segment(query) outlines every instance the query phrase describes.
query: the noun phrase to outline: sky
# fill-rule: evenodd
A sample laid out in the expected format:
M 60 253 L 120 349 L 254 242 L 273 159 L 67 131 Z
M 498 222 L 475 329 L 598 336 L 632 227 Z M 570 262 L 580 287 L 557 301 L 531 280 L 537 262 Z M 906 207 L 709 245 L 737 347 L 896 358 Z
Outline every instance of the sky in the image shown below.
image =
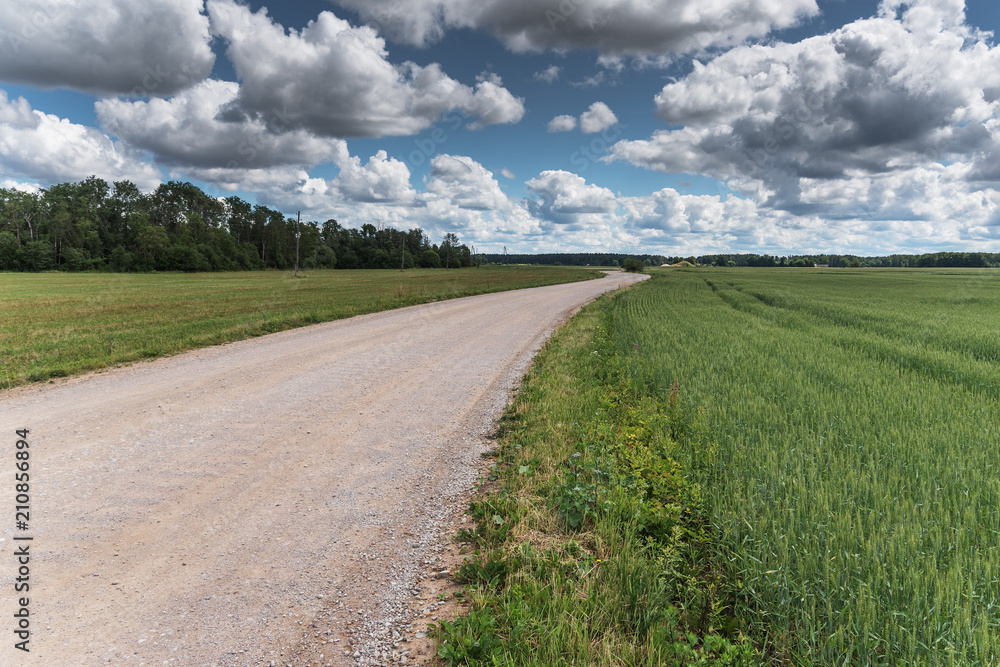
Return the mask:
M 722 253 L 904 253 L 1000 250 L 1000 5 L 994 0 L 334 0 L 269 3 L 211 0 L 0 0 L 0 187 L 34 190 L 95 175 L 110 182 L 127 179 L 149 192 L 168 180 L 192 181 L 214 197 L 236 196 L 308 220 L 423 228 L 434 242 L 449 231 L 482 252 L 628 252 L 679 255 Z

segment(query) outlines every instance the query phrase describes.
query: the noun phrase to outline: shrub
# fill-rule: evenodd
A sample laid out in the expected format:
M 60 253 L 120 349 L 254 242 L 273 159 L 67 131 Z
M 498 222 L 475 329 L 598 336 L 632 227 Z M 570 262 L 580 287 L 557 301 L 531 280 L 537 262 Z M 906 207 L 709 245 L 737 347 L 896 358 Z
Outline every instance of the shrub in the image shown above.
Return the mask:
M 640 273 L 644 272 L 644 264 L 639 260 L 635 258 L 630 257 L 625 259 L 623 266 L 624 270 L 628 272 Z

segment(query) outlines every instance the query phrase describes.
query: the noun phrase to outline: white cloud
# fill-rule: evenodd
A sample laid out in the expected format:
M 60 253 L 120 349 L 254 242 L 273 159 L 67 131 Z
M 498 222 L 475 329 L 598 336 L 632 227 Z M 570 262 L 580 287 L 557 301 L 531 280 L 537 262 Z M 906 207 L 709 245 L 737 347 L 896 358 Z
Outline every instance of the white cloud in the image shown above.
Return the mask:
M 492 173 L 470 157 L 442 154 L 434 157 L 431 161 L 431 168 L 426 187 L 428 192 L 451 203 L 459 208 L 486 211 L 502 211 L 510 209 L 511 204 L 500 188 Z
M 153 152 L 162 164 L 203 168 L 224 167 L 228 169 L 261 169 L 279 165 L 295 165 L 312 166 L 332 159 L 345 148 L 343 140 L 315 136 L 302 129 L 288 130 L 285 120 L 278 114 L 268 117 L 251 117 L 238 115 L 229 121 L 224 114 L 239 94 L 239 84 L 209 79 L 167 100 L 131 101 L 116 99 L 99 100 L 95 105 L 99 120 L 106 130 L 133 145 Z
M 595 102 L 580 117 L 580 128 L 583 133 L 589 134 L 601 132 L 617 123 L 618 119 L 608 106 L 602 102 Z
M 409 181 L 410 173 L 406 164 L 394 158 L 389 158 L 384 150 L 380 150 L 362 166 L 359 156 L 347 156 L 346 145 L 337 161 L 341 172 L 329 183 L 345 200 L 355 202 L 384 203 L 396 205 L 404 205 L 412 203 L 416 195 Z
M 604 131 L 618 122 L 617 117 L 604 102 L 595 102 L 580 116 L 579 121 L 573 115 L 558 115 L 551 120 L 546 128 L 549 133 L 573 131 L 579 125 L 581 131 L 586 134 L 592 134 Z
M 339 137 L 374 137 L 415 134 L 431 125 L 445 112 L 456 108 L 471 116 L 470 127 L 519 121 L 524 112 L 523 102 L 505 89 L 497 77 L 482 77 L 474 89 L 449 78 L 438 64 L 420 66 L 410 61 L 397 66 L 389 62 L 384 40 L 370 26 L 355 27 L 326 10 L 300 31 L 286 30 L 271 20 L 263 9 L 255 13 L 231 0 L 208 0 L 213 32 L 228 41 L 227 54 L 242 82 L 231 112 L 264 119 L 275 114 L 287 119 L 290 129 L 302 128 L 319 135 Z
M 594 184 L 587 184 L 584 178 L 576 174 L 561 170 L 548 170 L 542 172 L 536 177 L 526 182 L 528 188 L 537 198 L 529 201 L 529 209 L 533 214 L 549 221 L 561 224 L 578 225 L 585 223 L 596 223 L 613 213 L 617 205 L 614 193 L 610 190 Z
M 0 182 L 0 189 L 14 190 L 28 193 L 37 194 L 41 192 L 42 188 L 40 184 L 36 183 L 27 183 L 18 181 L 11 179 L 5 179 Z
M 548 124 L 547 129 L 548 132 L 565 132 L 574 130 L 577 125 L 577 120 L 575 116 L 569 115 L 558 115 L 551 120 Z
M 61 87 L 104 94 L 169 95 L 200 81 L 208 75 L 214 63 L 207 18 L 203 13 L 203 0 L 89 0 L 85 2 L 69 0 L 7 0 L 0 4 L 0 79 L 43 87 Z
M 553 83 L 558 79 L 562 68 L 556 65 L 552 65 L 544 70 L 537 72 L 533 75 L 533 79 L 547 83 Z
M 595 49 L 604 54 L 643 56 L 699 51 L 710 47 L 731 45 L 768 34 L 772 29 L 788 27 L 819 12 L 814 0 L 788 0 L 781 2 L 734 0 L 586 0 L 419 0 L 402 3 L 397 0 L 335 0 L 341 5 L 354 10 L 379 31 L 401 41 L 423 46 L 440 39 L 448 28 L 474 28 L 490 30 L 514 52 L 575 49 L 584 50 Z
M 697 63 L 689 76 L 665 86 L 656 97 L 657 115 L 666 122 L 685 126 L 680 129 L 658 131 L 648 140 L 618 142 L 607 157 L 670 173 L 698 172 L 722 179 L 741 192 L 755 195 L 760 202 L 793 212 L 844 217 L 847 209 L 859 215 L 883 216 L 876 200 L 849 199 L 821 194 L 838 190 L 837 184 L 850 181 L 852 188 L 863 187 L 856 179 L 879 180 L 884 173 L 910 173 L 942 163 L 964 164 L 969 179 L 994 180 L 1000 173 L 986 164 L 995 156 L 997 116 L 1000 105 L 1000 49 L 982 41 L 982 36 L 960 25 L 961 7 L 951 0 L 885 3 L 883 16 L 851 23 L 829 34 L 809 38 L 798 43 L 738 47 L 703 65 Z M 958 177 L 948 180 L 958 197 L 966 188 Z
M 609 250 L 688 255 L 721 252 L 807 252 L 878 253 L 935 251 L 941 247 L 981 249 L 1000 246 L 1000 193 L 993 191 L 954 190 L 953 181 L 963 178 L 957 166 L 840 181 L 818 180 L 803 183 L 803 197 L 811 202 L 844 202 L 841 218 L 777 210 L 755 200 L 729 195 L 690 195 L 666 188 L 646 196 L 622 196 L 567 171 L 545 171 L 526 183 L 532 198 L 520 200 L 504 196 L 491 172 L 468 156 L 436 155 L 422 191 L 411 191 L 404 181 L 404 165 L 394 172 L 391 159 L 378 153 L 365 164 L 352 156 L 342 172 L 351 178 L 325 180 L 288 167 L 244 172 L 240 178 L 257 191 L 258 202 L 284 210 L 302 210 L 305 218 L 319 220 L 334 218 L 350 227 L 377 220 L 401 228 L 421 227 L 435 240 L 450 230 L 481 250 L 499 251 L 504 244 L 514 252 L 588 251 Z M 220 183 L 223 170 L 213 170 L 212 182 Z M 858 216 L 874 209 L 881 210 L 881 216 Z
M 506 178 L 512 180 L 516 177 L 514 173 L 510 170 L 506 168 L 502 168 L 500 174 Z
M 46 184 L 82 180 L 93 174 L 108 181 L 129 179 L 142 189 L 154 189 L 161 180 L 161 174 L 152 164 L 142 161 L 141 156 L 94 128 L 72 123 L 66 119 L 32 109 L 24 99 L 9 100 L 6 91 L 0 90 L 0 172 L 6 176 L 36 181 Z
M 522 98 L 515 98 L 508 90 L 503 87 L 501 78 L 496 75 L 481 76 L 470 99 L 459 104 L 461 110 L 475 118 L 468 126 L 475 129 L 494 124 L 507 124 L 519 122 L 523 117 L 525 110 Z

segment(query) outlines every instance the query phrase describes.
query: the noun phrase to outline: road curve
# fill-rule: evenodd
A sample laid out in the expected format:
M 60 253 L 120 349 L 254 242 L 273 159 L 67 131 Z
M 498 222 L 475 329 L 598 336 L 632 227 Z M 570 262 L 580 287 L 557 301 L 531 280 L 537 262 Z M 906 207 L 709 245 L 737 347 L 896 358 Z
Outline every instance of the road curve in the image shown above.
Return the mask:
M 617 273 L 598 280 L 457 299 L 325 323 L 44 385 L 0 392 L 0 424 L 4 453 L 0 476 L 10 518 L 0 526 L 0 585 L 3 591 L 1 665 L 219 665 L 352 664 L 383 661 L 379 647 L 351 645 L 350 629 L 402 622 L 407 612 L 399 604 L 447 540 L 441 523 L 474 484 L 486 434 L 543 341 L 584 303 L 642 277 Z M 13 521 L 15 429 L 30 428 L 31 520 L 28 532 L 16 532 Z M 30 543 L 30 654 L 14 649 L 14 549 Z

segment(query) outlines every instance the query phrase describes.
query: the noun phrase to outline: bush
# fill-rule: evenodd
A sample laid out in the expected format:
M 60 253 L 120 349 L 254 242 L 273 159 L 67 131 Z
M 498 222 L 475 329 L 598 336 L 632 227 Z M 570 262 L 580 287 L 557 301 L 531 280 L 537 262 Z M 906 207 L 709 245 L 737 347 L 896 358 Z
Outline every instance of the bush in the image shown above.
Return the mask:
M 49 243 L 41 241 L 33 241 L 25 244 L 18 252 L 18 257 L 21 270 L 26 271 L 45 271 L 55 268 L 55 261 L 53 248 Z
M 207 259 L 197 250 L 188 245 L 181 244 L 171 245 L 165 254 L 164 268 L 167 270 L 192 272 L 201 271 L 210 271 L 212 268 Z
M 110 269 L 115 272 L 128 272 L 134 270 L 135 259 L 133 254 L 127 251 L 124 246 L 120 245 L 115 247 L 110 256 L 109 265 Z
M 321 245 L 317 248 L 316 259 L 316 263 L 318 267 L 331 269 L 336 267 L 337 261 L 336 255 L 332 249 L 325 245 Z
M 76 272 L 87 270 L 89 262 L 83 250 L 76 248 L 66 248 L 61 253 L 62 264 L 60 268 L 65 271 Z
M 623 267 L 626 272 L 643 273 L 645 267 L 642 261 L 635 258 L 630 258 L 625 259 Z
M 432 250 L 428 249 L 421 254 L 420 261 L 420 266 L 423 268 L 439 268 L 443 265 L 439 254 Z

